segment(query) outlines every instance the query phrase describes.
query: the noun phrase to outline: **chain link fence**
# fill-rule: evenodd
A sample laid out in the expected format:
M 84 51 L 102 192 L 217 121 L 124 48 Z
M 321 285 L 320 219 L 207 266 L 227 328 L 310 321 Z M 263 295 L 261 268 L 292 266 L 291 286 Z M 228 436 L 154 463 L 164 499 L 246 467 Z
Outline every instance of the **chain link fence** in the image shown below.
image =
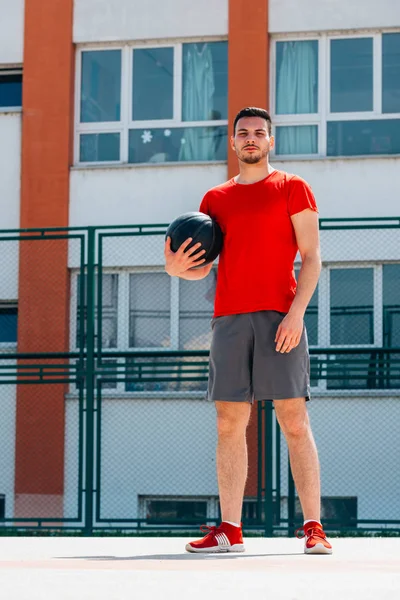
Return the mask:
M 166 225 L 0 232 L 0 264 L 3 275 L 0 290 L 0 402 L 3 418 L 0 423 L 0 522 L 4 529 L 27 527 L 92 530 L 193 530 L 203 523 L 214 524 L 220 517 L 215 464 L 216 428 L 215 407 L 205 399 L 217 265 L 203 281 L 187 281 L 169 277 L 164 271 L 163 244 Z M 400 530 L 400 479 L 395 476 L 400 446 L 398 433 L 400 422 L 400 219 L 334 221 L 321 219 L 320 227 L 323 270 L 305 318 L 311 357 L 311 401 L 308 406 L 321 464 L 322 519 L 326 528 L 338 531 Z M 276 422 L 271 401 L 254 404 L 248 432 L 249 468 L 243 511 L 244 527 L 270 534 L 289 534 L 302 522 L 301 508 L 291 476 L 285 439 Z

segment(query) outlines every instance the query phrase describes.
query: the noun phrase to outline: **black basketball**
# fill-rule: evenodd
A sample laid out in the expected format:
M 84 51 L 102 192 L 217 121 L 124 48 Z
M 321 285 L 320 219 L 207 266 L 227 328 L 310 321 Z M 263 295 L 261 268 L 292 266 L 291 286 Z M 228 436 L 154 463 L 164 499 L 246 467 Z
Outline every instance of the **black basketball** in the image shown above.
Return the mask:
M 206 253 L 199 258 L 206 261 L 200 264 L 201 267 L 205 266 L 215 260 L 222 250 L 223 238 L 222 231 L 217 222 L 208 215 L 200 212 L 189 212 L 183 214 L 175 219 L 169 226 L 166 233 L 166 238 L 171 237 L 171 251 L 176 252 L 179 248 L 188 238 L 192 238 L 192 242 L 188 247 L 186 251 L 190 250 L 195 244 L 200 242 L 201 246 L 198 251 L 206 250 Z

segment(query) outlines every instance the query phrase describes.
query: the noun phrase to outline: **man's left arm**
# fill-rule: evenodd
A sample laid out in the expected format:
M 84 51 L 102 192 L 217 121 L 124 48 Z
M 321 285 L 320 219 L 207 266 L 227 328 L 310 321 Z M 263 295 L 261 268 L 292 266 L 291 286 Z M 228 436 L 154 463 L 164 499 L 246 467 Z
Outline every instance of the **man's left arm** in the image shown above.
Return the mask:
M 276 350 L 282 353 L 289 352 L 299 344 L 304 326 L 304 314 L 317 285 L 321 269 L 321 263 L 319 237 L 318 213 L 309 208 L 291 216 L 292 223 L 294 228 L 298 247 L 302 260 L 302 264 L 298 279 L 296 294 L 289 311 L 282 321 L 278 328 L 275 339 L 276 345 Z

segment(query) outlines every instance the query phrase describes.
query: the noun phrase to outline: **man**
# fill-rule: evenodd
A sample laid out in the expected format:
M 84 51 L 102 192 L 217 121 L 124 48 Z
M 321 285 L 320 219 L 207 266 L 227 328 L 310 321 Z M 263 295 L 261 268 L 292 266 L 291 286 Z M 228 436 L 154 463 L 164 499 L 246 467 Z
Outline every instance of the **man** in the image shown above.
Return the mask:
M 305 539 L 304 552 L 315 554 L 331 554 L 332 550 L 320 523 L 320 479 L 318 455 L 310 425 L 306 404 L 310 394 L 308 345 L 304 322 L 304 314 L 317 284 L 321 267 L 318 225 L 318 209 L 310 186 L 302 178 L 274 169 L 269 163 L 269 153 L 274 144 L 269 113 L 261 108 L 244 108 L 235 117 L 231 146 L 239 159 L 239 174 L 231 180 L 208 191 L 202 201 L 200 211 L 208 214 L 218 222 L 224 234 L 224 245 L 219 262 L 214 316 L 212 322 L 213 337 L 211 346 L 208 397 L 216 405 L 218 438 L 217 451 L 217 472 L 222 518 L 220 527 L 202 528 L 207 534 L 203 539 L 186 544 L 188 552 L 244 552 L 241 522 L 241 514 L 247 471 L 246 429 L 253 400 L 272 400 L 278 421 L 287 441 L 292 472 L 301 503 L 304 519 L 302 535 Z M 209 275 L 212 265 L 190 269 L 204 261 L 198 244 L 186 252 L 191 240 L 187 240 L 175 253 L 171 251 L 169 238 L 165 247 L 166 271 L 171 275 L 190 280 L 200 279 Z M 298 249 L 303 260 L 297 284 L 294 275 L 293 265 Z

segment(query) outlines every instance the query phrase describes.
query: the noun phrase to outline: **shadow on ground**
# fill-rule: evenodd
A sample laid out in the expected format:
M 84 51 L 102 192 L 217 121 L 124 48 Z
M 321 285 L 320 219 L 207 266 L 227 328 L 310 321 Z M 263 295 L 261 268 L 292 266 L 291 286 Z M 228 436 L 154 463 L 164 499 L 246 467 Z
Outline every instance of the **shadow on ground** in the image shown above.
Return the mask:
M 122 557 L 124 556 L 83 556 L 55 557 L 56 559 L 69 560 L 113 561 L 136 561 L 143 560 L 166 561 L 175 561 L 180 560 L 184 561 L 213 559 L 222 560 L 245 558 L 274 557 L 287 556 L 301 556 L 305 554 L 302 551 L 297 553 L 266 553 L 256 554 L 234 553 L 199 553 L 165 554 L 139 555 Z

